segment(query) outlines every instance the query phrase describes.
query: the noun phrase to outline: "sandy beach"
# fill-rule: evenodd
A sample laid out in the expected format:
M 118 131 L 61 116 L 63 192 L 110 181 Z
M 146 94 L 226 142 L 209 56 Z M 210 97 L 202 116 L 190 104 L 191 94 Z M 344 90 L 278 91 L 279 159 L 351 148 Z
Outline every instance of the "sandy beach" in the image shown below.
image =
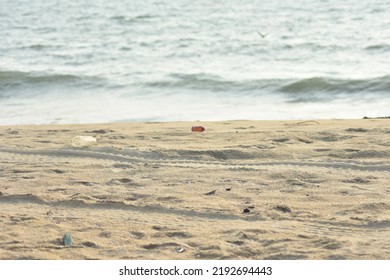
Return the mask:
M 390 119 L 363 119 L 357 120 L 192 122 L 94 124 L 84 125 L 8 126 L 0 128 L 0 259 L 258 259 L 390 259 Z M 72 138 L 80 135 L 97 137 L 97 144 L 91 147 L 72 147 Z M 66 233 L 72 234 L 73 246 L 65 246 L 62 239 Z M 190 132 L 193 125 L 207 126 L 207 131 L 200 133 Z

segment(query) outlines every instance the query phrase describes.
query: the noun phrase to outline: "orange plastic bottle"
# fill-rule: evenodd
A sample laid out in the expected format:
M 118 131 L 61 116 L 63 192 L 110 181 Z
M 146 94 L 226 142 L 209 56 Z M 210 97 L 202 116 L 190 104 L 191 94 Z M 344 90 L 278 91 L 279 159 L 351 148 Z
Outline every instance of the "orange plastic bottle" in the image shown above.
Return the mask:
M 206 130 L 208 128 L 201 126 L 192 126 L 192 132 L 202 132 Z

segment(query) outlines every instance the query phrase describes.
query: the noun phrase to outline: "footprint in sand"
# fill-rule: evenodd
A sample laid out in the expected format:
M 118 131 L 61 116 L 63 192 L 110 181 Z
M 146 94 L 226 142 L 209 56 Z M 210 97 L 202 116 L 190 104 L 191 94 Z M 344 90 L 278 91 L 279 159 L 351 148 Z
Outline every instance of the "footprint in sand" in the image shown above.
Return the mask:
M 59 169 L 51 169 L 51 171 L 57 174 L 63 174 L 67 172 Z
M 272 139 L 273 143 L 274 142 L 282 143 L 287 142 L 291 140 L 288 138 L 275 138 L 277 139 Z
M 198 252 L 200 253 L 196 253 L 194 257 L 195 257 L 195 259 L 215 260 L 220 259 L 226 259 L 229 257 L 221 253 L 217 252 Z
M 129 178 L 120 178 L 118 179 L 112 179 L 106 183 L 108 184 L 106 185 L 120 185 L 137 186 L 141 186 L 133 181 L 135 180 L 133 180 Z
M 166 232 L 165 235 L 169 237 L 176 238 L 191 238 L 192 236 L 191 234 L 181 231 L 175 231 L 173 232 Z
M 34 171 L 28 170 L 12 170 L 12 173 L 16 174 L 31 173 Z
M 344 131 L 348 132 L 367 132 L 370 130 L 363 128 L 349 128 Z
M 314 149 L 315 152 L 326 152 L 331 151 L 331 149 L 325 148 L 321 148 L 319 149 Z
M 286 205 L 278 205 L 275 207 L 275 211 L 276 210 L 286 213 L 290 213 L 292 212 L 291 208 Z
M 97 185 L 95 183 L 86 181 L 77 181 L 76 184 L 80 184 L 86 186 L 92 186 Z
M 142 248 L 149 250 L 159 249 L 160 248 L 173 247 L 177 247 L 181 246 L 180 244 L 173 242 L 166 242 L 168 243 L 163 243 L 157 244 L 153 243 L 146 245 L 142 246 Z
M 302 260 L 307 259 L 308 256 L 304 254 L 291 254 L 275 253 L 277 254 L 272 254 L 268 256 L 265 257 L 264 260 Z
M 315 137 L 316 140 L 326 142 L 333 142 L 342 141 L 348 139 L 350 139 L 355 137 L 357 136 L 345 135 L 340 135 L 336 133 L 329 131 L 322 131 L 324 132 L 320 132 L 317 137 Z
M 355 178 L 342 180 L 342 182 L 346 183 L 350 183 L 365 184 L 370 182 L 370 180 L 366 178 L 361 177 L 357 177 Z
M 174 238 L 189 238 L 193 237 L 192 235 L 184 231 L 178 231 L 173 228 L 170 228 L 166 226 L 153 226 L 152 229 L 153 229 L 164 234 L 169 237 Z
M 343 244 L 339 241 L 335 239 L 327 238 L 322 238 L 314 241 L 314 246 L 317 247 L 323 248 L 329 250 L 335 250 L 340 248 L 343 247 Z
M 113 130 L 107 129 L 98 129 L 100 130 L 85 131 L 85 133 L 89 133 L 100 134 L 106 134 L 111 132 L 115 132 Z
M 130 237 L 136 239 L 141 239 L 145 237 L 145 234 L 141 232 L 133 231 L 129 233 Z
M 19 133 L 19 131 L 15 130 L 10 130 L 9 129 L 8 134 L 14 135 L 18 135 Z
M 111 232 L 107 231 L 104 231 L 100 233 L 99 234 L 100 237 L 109 238 L 112 236 Z
M 99 247 L 96 243 L 88 241 L 81 243 L 82 246 L 92 248 L 99 248 Z

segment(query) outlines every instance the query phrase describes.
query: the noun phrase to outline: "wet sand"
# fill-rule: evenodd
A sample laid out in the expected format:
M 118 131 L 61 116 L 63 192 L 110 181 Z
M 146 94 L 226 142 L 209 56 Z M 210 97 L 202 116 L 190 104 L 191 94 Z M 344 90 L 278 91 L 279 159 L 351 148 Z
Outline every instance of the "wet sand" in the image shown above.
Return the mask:
M 360 120 L 272 121 L 251 121 L 152 123 L 137 123 L 0 127 L 0 259 L 284 259 L 390 259 L 390 120 L 382 119 Z M 78 135 L 95 136 L 98 144 L 83 148 L 72 147 L 71 140 Z M 72 234 L 73 246 L 64 246 L 62 237 L 67 233 Z M 191 132 L 192 125 L 204 125 L 209 129 L 202 133 Z

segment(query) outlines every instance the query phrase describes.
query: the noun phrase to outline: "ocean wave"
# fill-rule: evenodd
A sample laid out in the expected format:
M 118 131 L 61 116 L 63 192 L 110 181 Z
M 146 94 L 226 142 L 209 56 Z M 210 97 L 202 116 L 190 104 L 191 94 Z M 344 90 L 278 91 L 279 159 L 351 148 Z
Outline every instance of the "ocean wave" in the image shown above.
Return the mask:
M 21 45 L 17 48 L 23 50 L 44 51 L 50 49 L 55 49 L 61 47 L 61 45 L 49 43 L 45 44 L 41 43 L 43 44 L 38 43 L 40 44 L 31 44 Z
M 215 75 L 201 74 L 172 74 L 165 80 L 149 82 L 145 86 L 159 88 L 184 89 L 212 92 L 231 92 L 243 94 L 257 94 L 274 93 L 294 95 L 307 95 L 307 93 L 323 93 L 342 94 L 365 93 L 388 93 L 390 89 L 390 76 L 386 76 L 369 79 L 342 79 L 319 77 L 314 77 L 299 79 L 268 79 L 244 80 L 227 80 Z
M 112 16 L 110 19 L 116 22 L 121 25 L 126 25 L 139 22 L 142 22 L 154 19 L 158 17 L 156 15 L 148 14 L 140 14 L 142 15 L 132 16 L 122 16 L 124 15 L 116 16 Z
M 366 47 L 365 46 L 365 50 L 372 52 L 386 52 L 390 51 L 390 45 L 386 44 L 377 44 L 373 45 L 370 45 Z
M 390 76 L 385 76 L 381 77 L 367 79 L 340 79 L 330 78 L 316 77 L 304 79 L 299 80 L 288 83 L 280 88 L 279 91 L 283 93 L 290 93 L 294 94 L 305 93 L 339 93 L 343 94 L 356 93 L 371 93 L 388 92 L 390 89 Z
M 146 85 L 149 87 L 162 88 L 185 89 L 201 90 L 212 91 L 228 91 L 229 89 L 236 88 L 240 84 L 234 81 L 225 80 L 216 75 L 200 74 L 170 74 L 168 79 L 164 80 L 148 82 Z
M 59 87 L 80 86 L 84 86 L 93 85 L 100 82 L 97 77 L 92 77 L 80 76 L 68 74 L 56 74 L 38 73 L 32 72 L 10 71 L 0 71 L 0 90 L 2 90 L 0 93 L 7 90 L 18 89 L 28 89 L 32 87 L 42 87 L 55 86 Z
M 55 74 L 31 72 L 7 71 L 0 71 L 0 97 L 20 96 L 41 94 L 79 92 L 91 93 L 91 89 L 113 93 L 120 91 L 126 95 L 142 95 L 147 93 L 172 94 L 214 94 L 218 96 L 229 96 L 233 98 L 268 96 L 277 95 L 286 98 L 292 102 L 319 102 L 347 96 L 369 96 L 367 95 L 389 97 L 390 87 L 390 76 L 386 76 L 368 79 L 346 79 L 322 77 L 312 77 L 300 79 L 255 79 L 249 80 L 229 79 L 216 75 L 204 73 L 185 74 L 181 73 L 172 73 L 163 79 L 139 82 L 131 81 L 125 81 L 123 77 L 111 80 L 92 76 L 82 76 L 71 74 Z

